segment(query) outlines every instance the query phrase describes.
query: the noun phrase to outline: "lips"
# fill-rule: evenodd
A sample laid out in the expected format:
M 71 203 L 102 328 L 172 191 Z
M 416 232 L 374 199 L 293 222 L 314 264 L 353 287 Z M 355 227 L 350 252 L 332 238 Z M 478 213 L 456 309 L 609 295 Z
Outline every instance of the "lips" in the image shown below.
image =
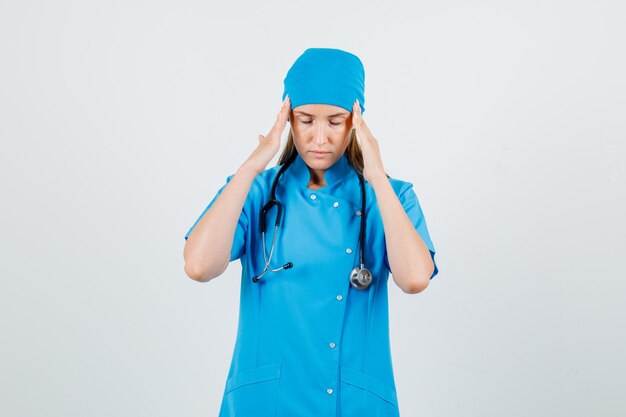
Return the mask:
M 314 158 L 321 159 L 322 159 L 326 157 L 326 155 L 330 152 L 318 151 L 314 151 L 314 150 L 310 152 L 316 157 Z

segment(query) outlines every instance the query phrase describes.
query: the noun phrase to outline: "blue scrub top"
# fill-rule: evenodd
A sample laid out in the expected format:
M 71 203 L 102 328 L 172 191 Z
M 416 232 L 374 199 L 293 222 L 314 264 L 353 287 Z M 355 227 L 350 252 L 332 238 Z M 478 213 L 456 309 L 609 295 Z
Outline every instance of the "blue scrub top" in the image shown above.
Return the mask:
M 281 176 L 276 188 L 276 197 L 283 205 L 283 220 L 278 229 L 271 268 L 276 269 L 288 262 L 294 263 L 291 269 L 267 273 L 255 284 L 251 278 L 264 270 L 264 261 L 259 219 L 262 207 L 269 200 L 272 182 L 281 166 L 269 168 L 257 175 L 251 186 L 236 228 L 230 260 L 240 259 L 242 270 L 238 329 L 232 359 L 223 394 L 219 417 L 359 416 L 399 416 L 389 337 L 387 280 L 390 272 L 382 220 L 373 187 L 366 181 L 366 199 L 365 266 L 373 273 L 373 281 L 367 289 L 359 290 L 351 286 L 349 279 L 352 269 L 359 264 L 361 192 L 358 177 L 345 155 L 325 171 L 326 186 L 316 190 L 309 189 L 310 174 L 306 163 L 299 155 Z M 429 249 L 434 263 L 435 249 L 431 240 L 423 213 L 411 183 L 389 177 L 390 183 L 409 218 Z M 267 213 L 266 252 L 269 257 L 277 209 L 274 205 Z M 232 174 L 187 233 L 186 238 L 235 174 Z M 438 272 L 436 264 L 431 280 Z

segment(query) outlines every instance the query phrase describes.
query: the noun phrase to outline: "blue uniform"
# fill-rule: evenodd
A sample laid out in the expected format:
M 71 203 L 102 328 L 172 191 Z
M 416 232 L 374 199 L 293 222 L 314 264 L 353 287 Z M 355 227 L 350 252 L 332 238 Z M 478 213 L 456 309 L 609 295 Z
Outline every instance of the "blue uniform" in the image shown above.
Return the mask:
M 299 155 L 282 175 L 276 188 L 276 197 L 283 205 L 283 220 L 278 230 L 270 268 L 274 269 L 292 261 L 293 268 L 275 272 L 267 271 L 258 283 L 252 282 L 252 277 L 261 273 L 265 266 L 259 221 L 261 208 L 269 199 L 272 182 L 280 167 L 276 166 L 263 171 L 253 181 L 237 225 L 230 260 L 241 259 L 242 271 L 238 329 L 234 351 L 223 395 L 219 417 L 370 416 L 393 417 L 399 415 L 390 348 L 388 318 L 388 277 L 390 272 L 382 220 L 374 191 L 369 183 L 365 183 L 367 196 L 366 200 L 365 265 L 373 274 L 373 283 L 365 290 L 357 290 L 349 283 L 350 271 L 359 264 L 359 232 L 361 209 L 361 190 L 358 177 L 344 155 L 325 171 L 324 179 L 327 185 L 317 190 L 308 189 L 310 174 L 305 162 Z M 414 226 L 428 247 L 434 263 L 435 250 L 429 235 L 424 216 L 411 183 L 391 178 L 390 183 Z M 277 208 L 273 206 L 267 213 L 266 250 L 269 257 Z M 187 233 L 185 239 L 223 190 L 225 183 Z M 431 280 L 438 272 L 436 265 Z

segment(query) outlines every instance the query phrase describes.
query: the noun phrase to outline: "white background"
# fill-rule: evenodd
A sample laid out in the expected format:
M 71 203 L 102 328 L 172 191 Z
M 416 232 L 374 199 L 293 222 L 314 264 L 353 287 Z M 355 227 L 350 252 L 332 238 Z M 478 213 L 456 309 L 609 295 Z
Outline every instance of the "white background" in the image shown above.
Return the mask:
M 427 219 L 440 271 L 424 292 L 408 296 L 389 279 L 392 353 L 401 415 L 435 417 L 626 416 L 623 392 L 626 368 L 624 327 L 626 110 L 625 7 L 620 1 L 472 1 L 340 2 L 82 1 L 0 0 L 0 254 L 0 416 L 217 416 L 236 334 L 241 268 L 237 260 L 219 278 L 201 285 L 183 272 L 184 235 L 220 187 L 256 147 L 258 133 L 267 134 L 280 107 L 284 76 L 295 59 L 308 47 L 336 47 L 359 55 L 366 69 L 365 119 L 380 144 L 385 170 L 392 177 L 412 182 Z

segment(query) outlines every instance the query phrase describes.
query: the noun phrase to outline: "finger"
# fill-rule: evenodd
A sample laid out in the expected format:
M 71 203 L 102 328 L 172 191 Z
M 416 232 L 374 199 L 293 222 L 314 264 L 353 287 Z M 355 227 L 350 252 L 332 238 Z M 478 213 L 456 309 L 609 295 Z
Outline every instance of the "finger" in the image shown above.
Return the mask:
M 268 134 L 268 136 L 274 133 L 277 134 L 281 134 L 286 124 L 288 115 L 290 110 L 290 100 L 288 94 L 282 104 L 281 108 L 278 113 L 274 124 Z
M 353 126 L 357 132 L 357 137 L 364 134 L 364 132 L 362 128 L 362 120 L 359 116 L 359 113 L 358 104 L 356 100 L 353 104 Z
M 287 94 L 280 111 L 279 116 L 280 121 L 281 131 L 283 130 L 288 119 L 289 114 L 291 109 L 290 100 L 288 96 Z
M 281 107 L 278 113 L 278 116 L 284 115 L 287 113 L 290 106 L 289 105 L 289 99 L 287 95 L 286 97 L 282 103 Z
M 286 121 L 288 120 L 291 109 L 291 104 L 290 99 L 288 95 L 286 95 L 285 101 L 283 104 L 283 108 L 280 110 L 283 112 L 285 120 Z
M 355 104 L 357 119 L 361 124 L 365 124 L 365 122 L 363 118 L 359 100 L 357 98 L 355 101 Z
M 354 131 L 356 138 L 357 143 L 360 145 L 361 143 L 359 136 L 359 129 L 357 125 L 357 116 L 356 112 L 357 112 L 356 106 L 356 102 L 355 100 L 353 104 L 352 102 L 352 127 Z
M 362 117 L 360 109 L 360 106 L 358 102 L 358 99 L 356 99 L 353 104 L 353 111 L 355 120 L 357 124 L 363 123 L 362 122 Z
M 283 102 L 279 115 L 283 118 L 281 120 L 286 122 L 287 119 L 291 109 L 291 106 L 289 97 L 288 94 Z
M 369 128 L 366 123 L 362 116 L 358 99 L 356 99 L 354 104 L 355 120 L 355 124 L 358 131 L 361 135 L 368 138 L 372 137 Z

